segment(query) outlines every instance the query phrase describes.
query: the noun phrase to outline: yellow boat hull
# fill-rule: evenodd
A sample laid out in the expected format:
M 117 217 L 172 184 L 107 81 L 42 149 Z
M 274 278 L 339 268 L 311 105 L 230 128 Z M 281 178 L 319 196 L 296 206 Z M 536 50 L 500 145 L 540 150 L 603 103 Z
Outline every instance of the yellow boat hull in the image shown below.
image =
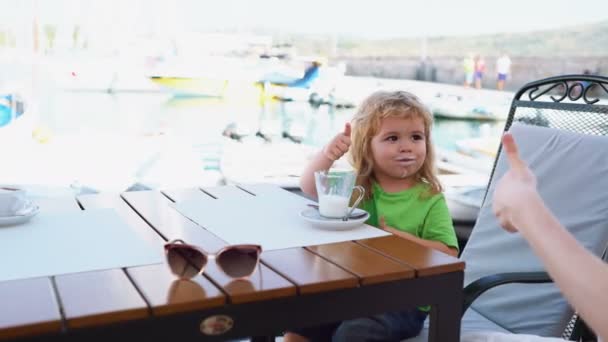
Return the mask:
M 205 78 L 172 77 L 157 76 L 151 76 L 150 80 L 164 89 L 171 92 L 176 96 L 195 96 L 218 97 L 224 97 L 228 85 L 228 81 L 224 80 Z

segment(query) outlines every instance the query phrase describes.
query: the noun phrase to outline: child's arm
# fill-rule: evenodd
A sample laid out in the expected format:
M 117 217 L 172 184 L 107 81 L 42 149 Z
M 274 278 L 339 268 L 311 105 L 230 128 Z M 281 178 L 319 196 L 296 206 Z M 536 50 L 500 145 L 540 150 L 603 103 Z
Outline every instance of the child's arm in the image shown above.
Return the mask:
M 316 154 L 306 167 L 300 179 L 300 186 L 303 192 L 308 195 L 313 197 L 317 197 L 317 194 L 315 185 L 314 172 L 322 170 L 328 170 L 336 160 L 342 157 L 349 149 L 351 142 L 350 138 L 351 128 L 350 124 L 346 122 L 344 131 L 335 136 L 330 143 L 325 146 L 322 150 Z
M 452 256 L 457 257 L 458 255 L 458 250 L 454 248 L 448 246 L 443 243 L 438 241 L 426 240 L 415 236 L 409 233 L 402 231 L 396 229 L 387 225 L 386 224 L 384 217 L 381 217 L 379 224 L 382 229 L 387 231 L 393 234 L 417 243 L 424 246 L 437 250 Z

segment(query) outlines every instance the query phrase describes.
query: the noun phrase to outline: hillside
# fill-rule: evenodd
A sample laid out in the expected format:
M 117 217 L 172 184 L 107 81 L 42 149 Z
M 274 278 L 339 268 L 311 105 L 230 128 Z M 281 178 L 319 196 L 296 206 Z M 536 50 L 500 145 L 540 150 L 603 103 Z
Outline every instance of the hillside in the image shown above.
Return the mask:
M 569 56 L 584 57 L 593 57 L 608 56 L 608 20 L 600 22 L 581 26 L 565 27 L 561 29 L 523 33 L 507 33 L 471 36 L 444 36 L 428 37 L 427 42 L 427 50 L 429 55 L 434 57 L 463 55 L 469 52 L 481 54 L 487 56 L 494 56 L 505 50 L 512 56 L 527 57 L 565 57 Z M 280 37 L 282 41 L 290 41 L 300 53 L 309 54 L 337 55 L 344 57 L 370 57 L 374 56 L 383 57 L 412 57 L 420 55 L 422 39 L 418 38 L 412 38 L 381 40 L 364 39 L 353 37 L 344 37 L 332 38 L 328 36 L 316 35 L 291 35 L 283 33 Z

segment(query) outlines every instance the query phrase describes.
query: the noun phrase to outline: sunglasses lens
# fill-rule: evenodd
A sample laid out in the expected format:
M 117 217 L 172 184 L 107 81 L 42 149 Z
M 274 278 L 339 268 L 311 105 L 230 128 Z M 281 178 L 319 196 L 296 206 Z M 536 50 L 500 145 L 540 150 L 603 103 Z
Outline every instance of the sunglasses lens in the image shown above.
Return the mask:
M 190 279 L 197 275 L 204 267 L 207 262 L 207 258 L 199 251 L 188 246 L 174 245 L 167 249 L 167 261 L 172 273 L 183 279 Z
M 229 277 L 237 278 L 245 277 L 253 273 L 258 262 L 259 254 L 260 249 L 253 247 L 232 247 L 222 252 L 217 258 L 217 263 Z

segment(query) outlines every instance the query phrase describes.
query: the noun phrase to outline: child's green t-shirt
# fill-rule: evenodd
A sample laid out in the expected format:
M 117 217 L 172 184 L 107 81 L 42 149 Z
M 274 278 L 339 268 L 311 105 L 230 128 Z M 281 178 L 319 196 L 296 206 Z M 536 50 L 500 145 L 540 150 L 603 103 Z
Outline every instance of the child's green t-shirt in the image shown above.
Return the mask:
M 422 239 L 442 242 L 449 247 L 458 249 L 458 244 L 450 214 L 443 194 L 427 195 L 422 194 L 429 189 L 430 185 L 423 183 L 419 183 L 411 188 L 404 191 L 393 193 L 386 193 L 375 181 L 372 186 L 371 198 L 363 201 L 360 207 L 370 213 L 370 217 L 365 223 L 378 227 L 380 216 L 384 216 L 387 225 L 399 230 L 410 233 Z
M 365 223 L 378 227 L 380 216 L 384 216 L 387 225 L 399 230 L 410 233 L 422 239 L 442 242 L 449 247 L 459 249 L 451 217 L 443 194 L 423 195 L 423 193 L 429 189 L 429 185 L 425 183 L 420 183 L 407 190 L 395 193 L 387 193 L 374 181 L 371 198 L 363 201 L 360 207 L 370 213 L 370 217 Z M 419 310 L 426 312 L 430 311 L 430 306 L 420 306 Z

